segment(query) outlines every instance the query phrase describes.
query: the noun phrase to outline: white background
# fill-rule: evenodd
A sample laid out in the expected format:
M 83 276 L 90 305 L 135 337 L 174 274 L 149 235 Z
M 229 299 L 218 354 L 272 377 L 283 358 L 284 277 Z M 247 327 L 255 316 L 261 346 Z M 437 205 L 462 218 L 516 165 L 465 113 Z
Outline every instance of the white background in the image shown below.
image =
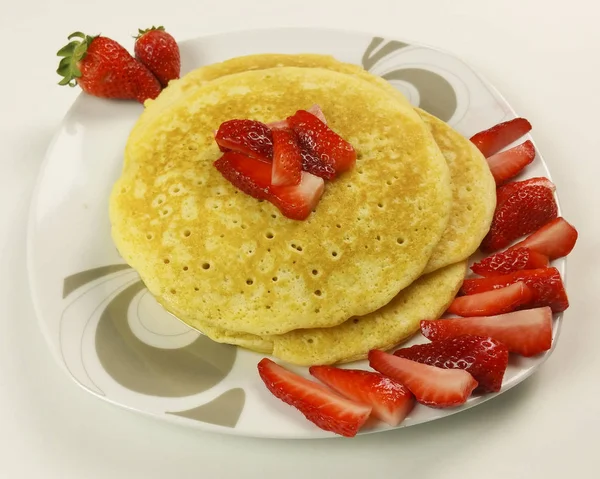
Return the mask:
M 426 1 L 382 0 L 347 1 L 173 0 L 102 0 L 97 8 L 83 0 L 4 1 L 0 18 L 0 208 L 0 478 L 255 478 L 353 477 L 476 478 L 595 478 L 600 467 L 598 431 L 600 427 L 600 316 L 595 306 L 599 292 L 600 242 L 599 183 L 600 171 L 600 49 L 599 8 L 596 1 L 515 0 L 488 2 L 481 0 Z M 163 23 L 179 40 L 229 30 L 275 26 L 316 26 L 354 29 L 441 46 L 463 58 L 496 85 L 521 116 L 527 117 L 534 126 L 534 137 L 552 172 L 566 217 L 580 230 L 580 240 L 568 263 L 568 289 L 571 301 L 556 352 L 535 376 L 497 399 L 450 418 L 422 426 L 349 440 L 289 441 L 255 440 L 210 434 L 162 423 L 109 405 L 78 388 L 56 365 L 40 334 L 29 297 L 25 263 L 25 225 L 33 183 L 52 134 L 78 92 L 57 86 L 55 53 L 73 30 L 103 34 L 127 43 L 138 28 Z

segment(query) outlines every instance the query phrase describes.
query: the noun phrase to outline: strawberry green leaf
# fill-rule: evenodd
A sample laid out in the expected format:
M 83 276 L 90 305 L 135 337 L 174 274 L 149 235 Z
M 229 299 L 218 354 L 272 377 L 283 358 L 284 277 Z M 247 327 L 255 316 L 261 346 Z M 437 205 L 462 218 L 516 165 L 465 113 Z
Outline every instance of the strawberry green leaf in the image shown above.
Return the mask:
M 138 35 L 133 37 L 133 38 L 138 39 L 142 37 L 145 34 L 151 31 L 156 30 L 164 31 L 166 29 L 162 26 L 157 26 L 159 27 L 152 26 L 152 27 L 145 29 L 138 29 Z
M 57 52 L 57 56 L 59 56 L 64 57 L 71 56 L 75 48 L 79 43 L 80 42 L 73 41 L 63 47 Z
M 71 41 L 57 52 L 57 56 L 62 57 L 56 70 L 59 75 L 63 77 L 58 85 L 67 85 L 74 87 L 77 83 L 76 79 L 81 77 L 82 74 L 78 64 L 87 55 L 87 51 L 92 42 L 97 37 L 86 35 L 81 32 L 75 32 L 68 36 L 69 41 L 75 38 L 80 40 L 75 40 Z
M 84 33 L 80 32 L 75 32 L 71 34 L 68 37 L 69 40 L 73 38 L 79 38 L 83 39 L 87 36 Z

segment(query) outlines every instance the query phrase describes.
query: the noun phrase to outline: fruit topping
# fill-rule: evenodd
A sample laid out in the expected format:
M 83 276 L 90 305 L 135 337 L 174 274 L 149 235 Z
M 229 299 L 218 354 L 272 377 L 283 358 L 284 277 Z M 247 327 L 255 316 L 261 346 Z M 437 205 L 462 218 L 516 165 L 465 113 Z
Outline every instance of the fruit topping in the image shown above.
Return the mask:
M 326 180 L 331 180 L 335 178 L 336 174 L 334 167 L 330 164 L 326 164 L 321 161 L 315 154 L 306 149 L 302 149 L 301 153 L 302 161 L 302 166 L 303 170 Z
M 497 192 L 497 205 L 489 232 L 481 244 L 481 250 L 485 252 L 492 252 L 508 246 L 515 240 L 526 234 L 532 233 L 557 217 L 558 209 L 554 197 L 554 185 L 547 179 L 535 178 L 521 182 L 511 183 L 499 188 Z
M 522 144 L 490 156 L 487 160 L 489 166 L 497 185 L 502 185 L 508 180 L 516 176 L 529 164 L 534 160 L 536 152 L 532 142 L 528 140 Z
M 292 116 L 287 119 L 290 125 L 298 135 L 301 148 L 310 152 L 313 156 L 317 158 L 324 167 L 331 166 L 337 174 L 349 169 L 356 163 L 356 152 L 350 143 L 345 140 L 314 115 L 304 110 L 299 110 Z
M 141 63 L 131 56 L 127 50 L 114 40 L 101 36 L 90 36 L 76 31 L 67 38 L 71 41 L 57 52 L 57 56 L 62 57 L 56 72 L 63 77 L 58 85 L 68 85 L 73 87 L 77 84 L 88 94 L 103 98 L 124 99 L 134 99 L 143 104 L 145 100 L 156 98 L 161 90 L 160 83 L 152 73 Z
M 163 87 L 167 86 L 170 80 L 178 79 L 180 75 L 180 53 L 178 45 L 173 36 L 166 32 L 163 26 L 159 26 L 143 30 L 139 28 L 134 47 L 135 57 L 153 73 Z
M 472 376 L 464 370 L 458 369 L 444 369 L 403 358 L 377 350 L 371 350 L 368 355 L 370 366 L 374 369 L 406 386 L 415 396 L 417 401 L 428 406 L 440 408 L 457 406 L 464 403 L 478 384 Z
M 483 278 L 465 279 L 461 288 L 461 292 L 468 295 L 490 291 L 505 287 L 518 282 L 522 282 L 531 288 L 533 294 L 530 303 L 526 306 L 534 308 L 545 306 L 550 306 L 553 312 L 560 312 L 566 310 L 569 305 L 568 299 L 559 271 L 555 268 L 544 268 L 542 269 L 518 271 L 507 275 Z
M 455 298 L 446 312 L 462 316 L 486 316 L 500 314 L 514 311 L 520 307 L 529 304 L 533 296 L 532 290 L 524 282 L 517 282 L 503 288 L 485 292 Z
M 544 268 L 548 267 L 549 261 L 549 257 L 532 249 L 521 247 L 516 247 L 491 255 L 472 265 L 471 270 L 475 273 L 482 276 L 499 276 L 511 273 L 520 270 Z
M 413 394 L 406 387 L 379 373 L 361 370 L 344 369 L 328 366 L 312 366 L 309 370 L 312 375 L 337 392 L 350 399 L 371 406 L 373 416 L 391 426 L 396 426 L 401 423 L 414 407 L 415 402 Z
M 508 250 L 523 248 L 528 248 L 546 256 L 550 259 L 556 259 L 568 255 L 574 247 L 578 237 L 578 231 L 562 217 L 558 217 L 545 225 L 536 232 L 532 234 L 524 240 L 518 243 Z
M 310 108 L 307 111 L 315 116 L 324 123 L 327 124 L 325 116 L 319 105 L 315 104 Z M 291 128 L 287 118 L 283 120 L 275 121 L 267 124 L 271 129 L 282 128 Z
M 321 385 L 304 378 L 288 370 L 268 359 L 264 358 L 259 362 L 258 367 L 259 374 L 266 386 L 273 395 L 284 402 L 296 408 L 310 421 L 322 429 L 348 437 L 353 437 L 368 419 L 371 412 L 371 406 L 355 402 L 340 396 L 329 389 Z
M 464 335 L 417 345 L 395 351 L 394 355 L 417 362 L 446 369 L 463 369 L 471 374 L 479 384 L 475 392 L 496 392 L 500 391 L 504 374 L 508 364 L 508 350 L 506 346 L 493 338 L 488 337 Z
M 226 179 L 241 191 L 257 199 L 268 199 L 271 182 L 271 164 L 233 151 L 229 151 L 213 163 L 222 176 Z
M 437 320 L 421 320 L 421 332 L 427 338 L 433 341 L 443 340 L 466 335 L 472 335 L 490 337 L 504 344 L 510 352 L 518 353 L 524 356 L 533 356 L 550 349 L 552 341 L 552 313 L 549 307 L 540 308 L 513 312 L 495 316 L 463 318 L 456 318 Z
M 272 186 L 271 181 L 272 164 L 267 162 L 246 156 L 232 151 L 226 153 L 213 163 L 222 176 L 243 192 L 257 199 L 267 200 L 276 206 L 286 217 L 296 220 L 302 220 L 307 218 L 316 206 L 324 190 L 324 181 L 320 178 L 305 172 L 301 172 L 301 180 L 298 185 L 288 186 Z
M 476 134 L 470 139 L 486 158 L 491 156 L 518 139 L 530 131 L 532 127 L 528 120 L 520 117 L 515 119 L 500 123 L 486 130 L 480 132 Z
M 296 134 L 290 129 L 276 129 L 272 130 L 273 144 L 272 185 L 283 186 L 296 185 L 300 183 L 302 170 L 302 158 L 300 148 L 297 141 Z
M 277 207 L 286 217 L 296 220 L 303 220 L 307 218 L 316 207 L 324 191 L 324 183 L 323 179 L 303 171 L 301 175 L 301 180 L 298 185 L 290 186 L 273 186 L 269 189 L 270 194 L 267 199 Z
M 299 110 L 285 121 L 266 124 L 254 120 L 236 119 L 224 122 L 215 133 L 215 140 L 225 155 L 214 163 L 226 179 L 244 192 L 258 199 L 266 199 L 276 205 L 284 215 L 291 219 L 301 220 L 307 218 L 316 206 L 324 191 L 324 179 L 331 179 L 354 164 L 357 157 L 353 147 L 328 127 L 321 109 L 316 104 L 309 111 Z
M 255 158 L 261 159 L 267 161 L 271 161 L 273 157 L 273 138 L 271 130 L 268 126 L 263 123 L 254 120 L 240 119 L 233 119 L 225 122 L 221 124 L 215 136 L 216 141 L 222 151 L 226 152 L 231 150 Z

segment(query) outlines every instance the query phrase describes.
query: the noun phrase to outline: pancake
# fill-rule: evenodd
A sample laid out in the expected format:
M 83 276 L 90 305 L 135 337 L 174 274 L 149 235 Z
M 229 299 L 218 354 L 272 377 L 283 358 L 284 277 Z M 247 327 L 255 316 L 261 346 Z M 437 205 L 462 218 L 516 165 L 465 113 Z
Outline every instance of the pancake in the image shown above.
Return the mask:
M 445 123 L 421 109 L 416 110 L 430 129 L 448 164 L 450 170 L 452 186 L 452 211 L 449 222 L 424 271 L 427 273 L 464 260 L 474 253 L 489 230 L 496 204 L 496 186 L 484 156 L 480 152 L 472 143 Z M 281 67 L 323 68 L 353 76 L 377 86 L 387 92 L 398 102 L 407 108 L 410 104 L 407 99 L 387 81 L 369 73 L 359 66 L 338 61 L 331 56 L 314 54 L 261 54 L 239 57 L 197 69 L 178 80 L 172 81 L 156 100 L 149 100 L 153 108 L 146 108 L 132 133 L 133 137 L 144 129 L 145 125 L 158 115 L 175 100 L 193 92 L 195 88 L 221 77 L 241 72 Z
M 283 67 L 232 74 L 201 85 L 145 120 L 145 125 L 129 138 L 125 167 L 111 194 L 110 211 L 113 238 L 124 259 L 139 273 L 149 290 L 165 308 L 190 325 L 196 320 L 236 333 L 249 333 L 261 336 L 280 334 L 297 329 L 331 327 L 381 308 L 420 276 L 446 227 L 450 216 L 451 192 L 449 169 L 429 130 L 413 109 L 399 102 L 390 102 L 389 94 L 378 87 L 353 76 L 319 68 Z M 223 121 L 233 118 L 252 118 L 270 123 L 316 103 L 321 106 L 332 128 L 353 144 L 358 154 L 357 166 L 334 181 L 327 182 L 325 192 L 314 213 L 305 221 L 289 221 L 270 203 L 258 201 L 238 191 L 220 175 L 211 163 L 221 155 L 213 140 L 213 132 Z
M 476 251 L 489 230 L 496 205 L 496 185 L 485 158 L 474 145 L 444 122 L 422 110 L 417 110 L 420 116 L 429 127 L 449 166 L 452 185 L 452 208 L 449 222 L 423 273 L 428 273 L 468 258 Z
M 161 116 L 164 111 L 170 108 L 172 104 L 193 93 L 199 87 L 210 81 L 229 75 L 249 71 L 262 70 L 277 67 L 323 68 L 354 76 L 377 84 L 384 87 L 389 83 L 381 78 L 370 74 L 360 67 L 355 65 L 341 62 L 330 56 L 315 54 L 286 55 L 282 54 L 260 54 L 237 57 L 222 62 L 209 65 L 193 70 L 179 79 L 170 81 L 168 87 L 154 100 L 150 99 L 145 102 L 145 109 L 136 123 L 130 134 L 130 138 L 135 139 L 152 121 Z M 407 107 L 411 105 L 401 93 L 396 99 Z M 129 157 L 129 149 L 126 147 L 125 162 Z
M 278 358 L 297 365 L 331 364 L 349 362 L 366 358 L 368 351 L 375 349 L 388 350 L 414 335 L 419 329 L 420 321 L 424 319 L 436 319 L 440 317 L 454 298 L 463 282 L 468 263 L 464 261 L 421 277 L 410 286 L 402 291 L 387 305 L 374 312 L 359 318 L 353 318 L 335 327 L 292 331 L 282 335 L 263 338 L 246 334 L 232 334 L 222 329 L 210 327 L 200 322 L 193 322 L 192 326 L 198 329 L 215 341 L 234 344 L 263 353 L 270 354 Z

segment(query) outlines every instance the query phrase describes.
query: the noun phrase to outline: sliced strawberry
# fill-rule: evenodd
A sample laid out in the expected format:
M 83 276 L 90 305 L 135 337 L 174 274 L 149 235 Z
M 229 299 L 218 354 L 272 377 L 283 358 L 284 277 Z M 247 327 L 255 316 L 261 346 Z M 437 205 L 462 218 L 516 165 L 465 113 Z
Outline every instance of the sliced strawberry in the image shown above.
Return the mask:
M 371 350 L 368 355 L 369 363 L 372 368 L 404 385 L 414 394 L 417 401 L 428 406 L 439 408 L 451 407 L 463 404 L 478 385 L 477 381 L 466 371 L 458 369 L 444 369 L 424 364 L 395 356 L 379 350 Z
M 472 265 L 471 270 L 476 274 L 487 277 L 492 276 L 501 276 L 519 270 L 544 268 L 548 267 L 549 261 L 548 257 L 532 249 L 520 247 L 516 248 L 511 248 L 505 251 L 494 254 Z
M 396 426 L 401 423 L 413 408 L 415 403 L 413 394 L 402 385 L 379 373 L 361 370 L 344 369 L 328 366 L 312 366 L 309 370 L 312 375 L 340 394 L 354 401 L 372 406 L 372 416 L 392 426 Z
M 447 312 L 461 316 L 487 316 L 511 312 L 531 302 L 533 295 L 532 289 L 522 282 L 518 282 L 503 288 L 466 296 L 462 296 L 455 298 L 448 308 Z
M 327 125 L 327 121 L 323 111 L 322 110 L 318 104 L 316 104 L 310 107 L 307 111 L 315 116 L 322 122 Z
M 518 139 L 530 131 L 532 127 L 528 120 L 521 118 L 515 118 L 515 119 L 497 124 L 489 129 L 480 132 L 476 134 L 470 139 L 486 158 L 491 156 Z
M 495 316 L 464 318 L 456 318 L 437 320 L 421 320 L 421 331 L 424 336 L 432 341 L 443 340 L 465 335 L 488 336 L 504 344 L 510 352 L 518 353 L 524 356 L 533 356 L 550 349 L 552 341 L 552 313 L 549 307 L 540 308 L 513 312 Z
M 562 217 L 558 217 L 544 226 L 524 240 L 518 243 L 509 249 L 528 248 L 546 256 L 552 259 L 556 259 L 568 255 L 574 247 L 578 237 L 578 231 Z
M 225 122 L 221 124 L 215 136 L 215 140 L 223 152 L 232 150 L 254 158 L 271 161 L 273 154 L 273 140 L 271 131 L 268 126 L 263 123 L 257 121 L 245 119 L 233 119 Z
M 301 179 L 300 184 L 292 186 L 271 186 L 270 191 L 269 200 L 288 218 L 296 220 L 303 220 L 307 218 L 316 207 L 324 191 L 324 181 L 323 179 L 303 171 L 301 174 Z
M 296 134 L 290 129 L 273 129 L 272 133 L 273 141 L 273 154 L 272 177 L 271 181 L 274 186 L 287 186 L 299 184 L 301 179 L 302 165 L 302 160 L 300 148 L 297 139 Z
M 497 205 L 489 232 L 481 244 L 481 250 L 485 252 L 492 252 L 505 247 L 520 237 L 533 232 L 557 217 L 558 210 L 552 189 L 542 184 L 533 184 L 525 182 L 507 184 L 499 189 Z M 509 189 L 508 193 L 504 189 Z
M 490 291 L 508 286 L 517 282 L 523 282 L 532 289 L 533 295 L 531 302 L 526 306 L 534 308 L 545 306 L 551 307 L 553 312 L 560 312 L 566 310 L 569 305 L 568 299 L 559 271 L 555 268 L 544 268 L 542 269 L 518 271 L 507 275 L 485 278 L 465 279 L 461 288 L 461 292 L 468 295 Z
M 221 174 L 236 187 L 245 193 L 257 199 L 268 199 L 271 180 L 271 163 L 248 157 L 236 152 L 230 151 L 214 162 L 214 165 Z
M 525 189 L 526 187 L 537 186 L 548 188 L 554 192 L 556 189 L 555 185 L 547 178 L 543 177 L 535 177 L 526 180 L 508 183 L 498 188 L 496 193 L 497 197 L 497 201 L 496 210 L 504 203 L 504 201 L 514 193 L 519 190 Z
M 326 180 L 330 180 L 336 177 L 336 173 L 334 167 L 330 164 L 326 164 L 319 159 L 316 155 L 306 149 L 302 149 L 301 153 L 302 161 L 302 166 L 303 170 Z
M 532 142 L 528 140 L 522 144 L 505 151 L 499 152 L 486 159 L 497 185 L 501 185 L 518 174 L 529 164 L 534 160 L 536 154 L 534 146 Z
M 320 178 L 305 172 L 301 172 L 301 180 L 298 185 L 288 186 L 271 186 L 271 175 L 272 167 L 270 163 L 230 151 L 224 154 L 220 159 L 216 160 L 214 164 L 221 174 L 236 187 L 245 193 L 257 199 L 266 199 L 277 207 L 286 217 L 296 220 L 302 220 L 307 218 L 316 206 L 324 191 L 324 181 Z
M 508 364 L 508 350 L 505 345 L 490 337 L 474 336 L 465 335 L 433 342 L 400 349 L 394 352 L 396 356 L 445 369 L 463 369 L 470 373 L 479 384 L 475 392 L 498 392 L 501 388 L 503 377 Z
M 315 116 L 324 123 L 327 124 L 325 116 L 319 105 L 315 104 L 310 108 L 307 111 Z M 281 120 L 272 122 L 267 124 L 268 127 L 272 129 L 281 128 L 290 128 L 289 123 L 287 119 Z
M 302 377 L 286 369 L 267 358 L 263 358 L 258 364 L 259 375 L 269 390 L 275 397 L 296 408 L 310 421 L 322 429 L 348 437 L 354 437 L 358 431 L 367 420 L 371 412 L 371 407 L 342 397 L 325 387 Z
M 332 166 L 337 175 L 338 174 L 351 168 L 356 163 L 356 152 L 350 143 L 345 140 L 332 130 L 314 115 L 304 110 L 299 110 L 292 116 L 288 118 L 288 122 L 298 135 L 301 147 L 309 152 L 317 158 L 322 164 Z
M 290 128 L 287 119 L 283 119 L 285 120 L 280 120 L 268 123 L 267 125 L 271 130 L 280 129 L 285 129 Z

